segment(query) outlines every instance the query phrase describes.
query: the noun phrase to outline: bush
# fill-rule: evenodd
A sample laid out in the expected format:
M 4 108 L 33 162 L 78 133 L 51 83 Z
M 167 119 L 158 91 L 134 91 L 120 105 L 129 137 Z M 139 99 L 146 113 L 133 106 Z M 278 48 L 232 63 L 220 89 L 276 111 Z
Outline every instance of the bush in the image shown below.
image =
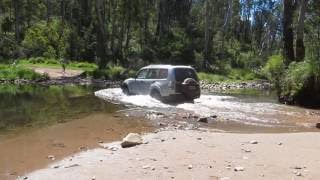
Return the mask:
M 305 62 L 301 62 L 297 63 L 296 62 L 292 62 L 289 66 L 282 81 L 281 94 L 283 96 L 289 96 L 294 97 L 298 95 L 305 86 L 308 81 L 308 80 L 312 75 L 312 69 L 309 63 Z
M 112 80 L 120 80 L 126 78 L 127 76 L 125 75 L 126 69 L 121 66 L 110 66 L 106 69 L 96 69 L 92 71 L 87 71 L 86 74 L 88 76 L 92 76 L 92 77 L 97 79 L 100 78 Z M 135 73 L 133 72 L 131 70 L 131 73 Z M 130 73 L 130 70 L 129 72 L 126 74 Z
M 276 55 L 269 57 L 267 62 L 265 66 L 263 67 L 262 71 L 262 75 L 264 76 L 273 82 L 279 81 L 284 72 L 285 68 L 285 66 L 283 62 L 283 57 L 280 55 Z
M 199 79 L 202 80 L 206 81 L 210 83 L 213 83 L 225 81 L 227 80 L 227 77 L 221 75 L 213 74 L 206 73 L 202 72 L 199 72 L 198 75 Z
M 231 69 L 229 73 L 228 77 L 233 80 L 240 80 L 245 81 L 257 79 L 257 75 L 249 70 L 243 69 Z

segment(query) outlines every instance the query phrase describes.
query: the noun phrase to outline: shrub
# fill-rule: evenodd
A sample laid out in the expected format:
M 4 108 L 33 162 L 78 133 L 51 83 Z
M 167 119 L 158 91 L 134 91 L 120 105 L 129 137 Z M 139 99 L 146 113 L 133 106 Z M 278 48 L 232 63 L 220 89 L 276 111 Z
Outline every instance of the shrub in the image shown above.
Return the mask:
M 211 74 L 202 72 L 199 72 L 198 75 L 199 79 L 202 80 L 206 81 L 210 83 L 211 83 L 219 82 L 224 81 L 228 79 L 224 76 L 215 74 Z
M 262 71 L 262 75 L 266 77 L 270 80 L 274 82 L 281 80 L 279 78 L 283 75 L 285 67 L 284 63 L 283 62 L 283 57 L 280 55 L 275 55 L 270 57 L 269 57 L 267 62 L 265 66 L 263 67 Z
M 292 62 L 289 66 L 284 77 L 282 81 L 281 94 L 281 95 L 294 97 L 298 95 L 305 86 L 308 81 L 308 80 L 312 75 L 312 69 L 309 63 L 305 62 L 301 62 L 295 63 L 297 62 Z
M 92 71 L 87 71 L 86 74 L 88 76 L 92 76 L 94 78 L 100 78 L 112 80 L 119 80 L 127 77 L 123 74 L 126 72 L 126 69 L 121 66 L 110 66 L 106 69 L 96 69 Z M 132 71 L 131 73 L 133 73 Z

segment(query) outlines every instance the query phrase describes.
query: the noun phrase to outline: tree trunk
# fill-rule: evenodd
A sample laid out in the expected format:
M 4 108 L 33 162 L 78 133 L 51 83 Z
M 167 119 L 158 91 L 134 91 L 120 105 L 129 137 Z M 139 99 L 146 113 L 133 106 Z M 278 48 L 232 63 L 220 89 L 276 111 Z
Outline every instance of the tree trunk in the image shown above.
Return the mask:
M 308 0 L 301 0 L 300 3 L 299 16 L 297 30 L 296 48 L 296 59 L 297 61 L 301 61 L 304 59 L 305 55 L 304 37 L 304 25 L 306 9 L 308 2 Z
M 15 21 L 14 20 L 15 24 L 15 39 L 17 43 L 18 41 L 18 44 L 21 40 L 21 23 L 22 25 L 21 17 L 22 19 L 20 12 L 21 14 L 21 9 L 22 5 L 21 7 L 22 4 L 20 3 L 23 3 L 18 1 L 20 0 L 13 0 L 14 13 Z
M 283 36 L 284 49 L 285 65 L 288 66 L 291 62 L 295 60 L 294 50 L 293 43 L 294 36 L 293 31 L 293 25 L 292 23 L 293 19 L 294 5 L 293 0 L 283 0 L 284 5 L 283 24 Z
M 204 52 L 203 59 L 204 57 L 203 63 L 203 67 L 204 69 L 208 69 L 210 56 L 212 48 L 213 28 L 213 20 L 212 22 L 213 16 L 213 6 L 211 0 L 207 0 L 205 4 L 205 37 Z
M 47 13 L 46 11 L 46 17 L 47 23 L 50 21 L 51 11 L 50 7 L 51 9 L 50 4 L 50 0 L 46 0 L 46 9 Z
M 96 27 L 97 37 L 97 41 L 96 54 L 99 59 L 98 64 L 99 62 L 99 69 L 103 69 L 106 68 L 107 62 L 107 54 L 106 37 L 105 28 L 103 18 L 104 17 L 103 13 L 103 9 L 100 8 L 105 4 L 101 2 L 104 0 L 96 0 L 96 7 L 95 7 L 97 19 Z

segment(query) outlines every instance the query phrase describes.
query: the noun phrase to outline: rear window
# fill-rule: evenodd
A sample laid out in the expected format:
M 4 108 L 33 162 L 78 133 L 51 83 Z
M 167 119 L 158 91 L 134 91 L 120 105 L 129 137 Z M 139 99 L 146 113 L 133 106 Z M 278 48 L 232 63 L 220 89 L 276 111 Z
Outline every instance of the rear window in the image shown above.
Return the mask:
M 187 78 L 192 78 L 196 80 L 197 82 L 198 80 L 196 73 L 193 69 L 189 68 L 177 68 L 175 69 L 174 70 L 176 81 L 181 82 L 182 82 Z

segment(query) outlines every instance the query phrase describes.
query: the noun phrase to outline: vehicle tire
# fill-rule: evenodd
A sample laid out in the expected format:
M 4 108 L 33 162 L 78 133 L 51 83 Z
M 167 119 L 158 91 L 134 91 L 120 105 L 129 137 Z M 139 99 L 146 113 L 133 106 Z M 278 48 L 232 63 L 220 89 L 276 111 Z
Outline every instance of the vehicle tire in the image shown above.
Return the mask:
M 198 85 L 198 83 L 195 79 L 191 78 L 187 78 L 183 81 L 182 85 L 184 86 L 184 90 L 183 94 L 186 100 L 189 101 L 193 101 L 195 99 L 193 95 L 191 95 L 187 89 L 189 85 Z
M 163 99 L 159 91 L 157 90 L 152 90 L 150 94 L 151 97 L 157 100 L 162 101 Z
M 129 88 L 127 86 L 123 86 L 125 87 L 122 87 L 122 91 L 125 95 L 129 96 L 130 95 Z

